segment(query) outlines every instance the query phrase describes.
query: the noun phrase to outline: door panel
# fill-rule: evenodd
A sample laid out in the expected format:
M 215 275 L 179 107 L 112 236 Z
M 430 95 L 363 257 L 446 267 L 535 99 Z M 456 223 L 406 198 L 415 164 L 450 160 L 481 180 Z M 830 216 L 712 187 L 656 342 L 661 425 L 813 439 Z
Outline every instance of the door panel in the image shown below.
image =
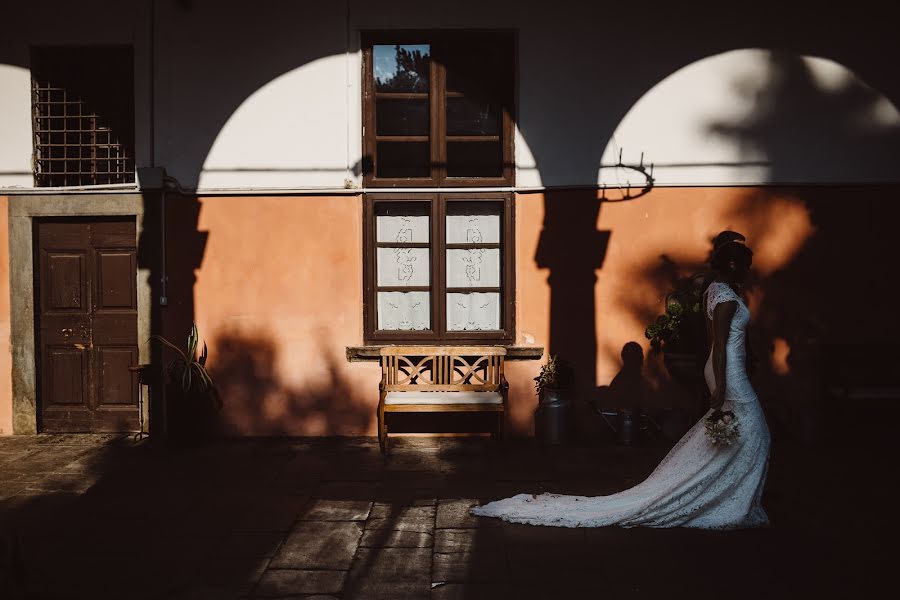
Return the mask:
M 84 254 L 67 254 L 51 252 L 47 254 L 46 260 L 49 271 L 47 282 L 49 286 L 49 296 L 46 308 L 53 311 L 62 310 L 84 311 L 87 306 L 85 285 L 86 279 Z
M 130 227 L 123 227 L 124 221 L 120 220 L 110 219 L 92 223 L 91 226 L 91 237 L 94 248 L 120 248 L 131 249 L 135 248 L 135 239 L 136 230 L 133 217 L 129 222 Z
M 98 295 L 97 310 L 112 309 L 136 309 L 136 287 L 134 277 L 135 269 L 133 252 L 123 251 L 101 250 L 98 254 Z
M 41 430 L 46 431 L 116 431 L 133 430 L 138 427 L 138 379 L 127 367 L 138 364 L 139 356 L 137 345 L 136 230 L 134 218 L 87 220 L 44 220 L 36 222 L 36 308 L 38 312 L 39 376 L 39 400 L 41 407 Z
M 46 367 L 48 371 L 48 385 L 44 396 L 49 406 L 64 405 L 69 409 L 74 408 L 67 405 L 75 405 L 79 407 L 85 405 L 88 376 L 87 370 L 89 361 L 86 356 L 87 352 L 81 349 L 68 347 L 54 347 L 47 350 L 46 355 Z
M 138 364 L 138 356 L 135 348 L 127 347 L 99 347 L 97 352 L 99 363 L 100 389 L 100 405 L 127 405 L 136 393 L 137 379 L 136 375 L 128 370 L 129 366 Z

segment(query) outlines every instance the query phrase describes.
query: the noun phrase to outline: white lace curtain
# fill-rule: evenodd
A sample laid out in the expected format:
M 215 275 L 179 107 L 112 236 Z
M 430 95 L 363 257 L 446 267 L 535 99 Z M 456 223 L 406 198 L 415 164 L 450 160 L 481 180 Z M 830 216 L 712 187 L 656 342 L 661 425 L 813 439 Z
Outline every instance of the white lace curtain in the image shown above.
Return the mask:
M 499 248 L 468 247 L 446 249 L 446 287 L 451 288 L 499 288 L 501 284 L 501 252 Z M 399 246 L 376 248 L 376 282 L 379 287 L 425 287 L 431 284 L 431 248 L 411 248 Z M 501 218 L 499 204 L 487 201 L 481 206 L 469 202 L 461 204 L 448 203 L 449 210 L 461 205 L 461 209 L 446 216 L 446 244 L 499 244 L 501 240 Z M 453 291 L 446 295 L 446 323 L 448 331 L 479 330 L 496 330 L 501 328 L 501 293 L 483 291 L 467 293 Z M 423 330 L 431 327 L 430 303 L 432 293 L 424 291 L 377 291 L 378 330 Z M 376 215 L 376 241 L 387 244 L 429 243 L 430 216 L 418 214 L 400 215 Z

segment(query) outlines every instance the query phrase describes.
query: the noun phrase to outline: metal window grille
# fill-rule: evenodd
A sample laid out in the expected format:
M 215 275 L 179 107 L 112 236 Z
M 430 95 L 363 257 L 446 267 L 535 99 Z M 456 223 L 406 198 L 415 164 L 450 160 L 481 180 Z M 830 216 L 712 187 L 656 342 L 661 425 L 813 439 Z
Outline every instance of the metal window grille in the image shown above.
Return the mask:
M 32 72 L 32 104 L 34 143 L 34 174 L 36 186 L 72 186 L 129 183 L 134 181 L 133 124 L 133 73 L 131 49 L 122 47 L 46 48 L 35 51 Z

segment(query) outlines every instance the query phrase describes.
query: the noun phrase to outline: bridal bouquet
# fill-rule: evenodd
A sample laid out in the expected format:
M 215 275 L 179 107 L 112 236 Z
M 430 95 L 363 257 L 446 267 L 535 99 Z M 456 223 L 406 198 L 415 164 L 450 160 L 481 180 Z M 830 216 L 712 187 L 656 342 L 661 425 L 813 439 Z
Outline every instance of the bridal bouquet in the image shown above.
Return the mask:
M 705 425 L 706 433 L 713 445 L 723 445 L 730 446 L 739 436 L 738 422 L 733 412 L 715 410 L 706 420 Z

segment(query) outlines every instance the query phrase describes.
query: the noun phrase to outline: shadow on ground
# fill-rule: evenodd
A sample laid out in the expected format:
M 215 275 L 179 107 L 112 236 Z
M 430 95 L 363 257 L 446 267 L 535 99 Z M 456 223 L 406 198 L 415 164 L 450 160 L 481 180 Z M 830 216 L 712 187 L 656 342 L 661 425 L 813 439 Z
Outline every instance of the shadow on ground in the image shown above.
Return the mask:
M 504 598 L 657 597 L 690 589 L 693 597 L 759 595 L 770 597 L 858 595 L 879 584 L 889 561 L 881 546 L 889 537 L 881 518 L 890 505 L 889 491 L 876 484 L 889 469 L 889 456 L 874 438 L 813 451 L 801 446 L 775 447 L 765 501 L 773 523 L 768 530 L 730 532 L 604 528 L 575 530 L 512 525 L 467 515 L 475 503 L 523 492 L 609 494 L 643 480 L 668 448 L 661 446 L 586 446 L 543 449 L 528 441 L 498 443 L 485 438 L 418 437 L 393 439 L 391 455 L 383 459 L 373 438 L 338 438 L 222 441 L 187 449 L 108 436 L 39 436 L 0 439 L 0 532 L 17 534 L 25 567 L 27 598 L 258 598 L 311 596 L 341 598 Z

